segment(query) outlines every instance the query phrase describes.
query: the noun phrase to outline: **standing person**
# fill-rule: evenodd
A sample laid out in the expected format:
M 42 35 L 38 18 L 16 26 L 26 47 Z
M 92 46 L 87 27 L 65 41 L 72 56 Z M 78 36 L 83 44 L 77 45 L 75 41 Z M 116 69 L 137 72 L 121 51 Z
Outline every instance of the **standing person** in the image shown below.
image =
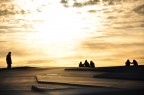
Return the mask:
M 7 65 L 7 69 L 11 69 L 12 60 L 11 59 L 11 52 L 8 52 L 7 56 L 6 57 Z

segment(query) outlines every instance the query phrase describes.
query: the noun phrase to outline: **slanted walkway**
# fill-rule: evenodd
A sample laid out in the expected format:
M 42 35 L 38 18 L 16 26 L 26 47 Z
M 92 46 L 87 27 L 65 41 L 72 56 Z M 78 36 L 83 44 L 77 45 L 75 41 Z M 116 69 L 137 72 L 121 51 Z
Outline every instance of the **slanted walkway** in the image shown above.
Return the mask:
M 75 76 L 77 77 L 72 76 L 74 77 L 72 77 L 69 75 L 70 76 L 66 75 L 52 75 L 54 76 L 50 75 L 38 75 L 36 76 L 37 78 L 38 83 L 47 83 L 60 84 L 75 85 L 81 86 L 96 87 L 105 87 L 120 88 L 138 88 L 136 89 L 140 88 L 144 88 L 144 82 L 142 81 L 127 80 L 115 79 L 111 79 L 97 78 L 89 77 L 85 77 L 85 75 L 82 76 L 81 74 L 80 77 Z
M 117 79 L 109 78 L 95 78 L 95 76 L 103 75 L 108 72 L 86 71 L 78 71 L 68 70 L 68 71 L 63 68 L 34 68 L 24 67 L 20 67 L 18 68 L 12 68 L 11 70 L 1 69 L 0 70 L 0 95 L 98 95 L 125 95 L 125 94 L 132 95 L 143 95 L 144 91 L 144 81 L 134 80 Z

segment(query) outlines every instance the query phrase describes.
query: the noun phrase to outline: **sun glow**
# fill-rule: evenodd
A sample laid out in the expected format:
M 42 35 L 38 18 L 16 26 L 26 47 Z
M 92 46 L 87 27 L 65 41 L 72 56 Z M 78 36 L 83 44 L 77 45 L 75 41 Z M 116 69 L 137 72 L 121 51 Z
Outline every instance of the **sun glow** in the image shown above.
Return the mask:
M 97 18 L 97 15 L 90 16 L 86 10 L 90 10 L 89 9 L 89 8 L 93 8 L 92 6 L 86 7 L 83 9 L 73 8 L 74 7 L 67 8 L 62 5 L 59 1 L 55 0 L 49 0 L 49 3 L 43 2 L 40 8 L 37 3 L 32 4 L 32 6 L 37 6 L 36 10 L 27 15 L 25 15 L 25 18 L 32 23 L 32 28 L 31 32 L 26 35 L 26 39 L 24 43 L 28 44 L 33 50 L 33 51 L 38 49 L 42 50 L 39 52 L 42 53 L 49 58 L 61 58 L 69 56 L 77 55 L 80 52 L 77 52 L 76 48 L 78 48 L 81 42 L 87 38 L 85 37 L 92 36 L 95 31 L 96 33 L 96 28 L 98 31 L 101 27 L 101 25 L 100 23 L 101 19 Z M 93 23 L 97 24 L 97 28 L 93 25 L 92 24 L 90 19 L 94 20 L 97 20 Z M 101 32 L 97 32 L 97 36 L 103 35 L 101 33 Z M 88 15 L 90 18 L 89 18 L 87 18 Z M 85 10 L 85 8 L 86 8 L 88 9 Z M 80 14 L 78 13 L 81 12 Z M 89 23 L 88 25 L 86 24 Z
M 58 42 L 65 41 L 63 42 L 73 40 L 74 42 L 74 40 L 79 38 L 83 36 L 81 30 L 82 25 L 81 21 L 72 14 L 68 13 L 66 10 L 62 9 L 63 10 L 57 10 L 57 12 L 43 12 L 41 13 L 42 21 L 44 22 L 34 24 L 33 27 L 34 30 L 38 32 L 36 33 L 34 33 L 33 36 L 34 37 L 41 39 L 39 40 L 48 41 L 46 42 L 51 41 Z
M 26 15 L 25 14 L 25 18 L 33 23 L 32 25 L 33 33 L 29 33 L 27 36 L 28 41 L 34 41 L 32 40 L 42 43 L 57 43 L 55 42 L 61 43 L 59 42 L 68 43 L 73 43 L 82 40 L 87 34 L 87 32 L 81 32 L 86 30 L 84 29 L 87 27 L 91 29 L 93 31 L 87 31 L 90 32 L 95 31 L 95 25 L 93 28 L 93 25 L 89 24 L 89 26 L 84 25 L 86 24 L 85 20 L 85 17 L 83 18 L 77 14 L 80 11 L 84 12 L 83 16 L 85 16 L 87 17 L 86 11 L 82 9 L 81 10 L 77 11 L 79 9 L 73 8 L 65 8 L 60 2 L 60 0 L 41 0 L 43 1 L 35 0 L 37 1 L 33 0 L 32 2 L 23 1 L 21 8 L 25 10 L 31 10 L 30 14 Z M 92 19 L 95 18 L 98 26 L 97 29 L 98 30 L 101 28 L 99 22 L 100 19 L 98 18 L 96 19 L 97 16 L 95 14 L 92 18 Z M 21 5 L 19 1 L 19 4 L 17 1 L 18 5 Z M 68 2 L 71 3 L 75 3 L 73 2 Z M 27 5 L 30 5 L 28 8 Z M 91 8 L 91 6 L 88 7 Z M 88 8 L 87 6 L 86 8 Z M 97 34 L 99 34 L 98 32 Z M 24 3 L 26 4 L 23 4 Z M 86 20 L 87 22 L 87 19 Z
M 71 11 L 59 4 L 55 2 L 54 1 L 51 5 L 44 6 L 44 8 L 40 9 L 42 11 L 38 12 L 35 12 L 27 16 L 27 20 L 28 19 L 32 21 L 36 21 L 37 22 L 33 23 L 32 28 L 34 32 L 30 32 L 27 36 L 26 34 L 27 40 L 24 41 L 30 44 L 29 46 L 33 48 L 34 48 L 38 47 L 41 51 L 42 54 L 42 52 L 47 56 L 49 56 L 49 58 L 61 58 L 65 56 L 72 55 L 75 53 L 74 50 L 75 49 L 77 44 L 85 37 L 83 32 L 82 31 L 83 23 L 79 17 L 74 13 L 72 12 L 75 12 L 72 8 Z M 53 3 L 56 3 L 56 5 L 54 4 Z M 40 45 L 42 46 L 39 46 Z

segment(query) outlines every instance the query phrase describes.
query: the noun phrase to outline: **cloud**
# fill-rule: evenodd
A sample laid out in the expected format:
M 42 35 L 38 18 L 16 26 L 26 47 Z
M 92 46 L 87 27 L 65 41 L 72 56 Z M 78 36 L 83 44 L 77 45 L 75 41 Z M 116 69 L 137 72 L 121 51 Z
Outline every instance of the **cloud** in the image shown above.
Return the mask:
M 134 9 L 134 13 L 135 11 L 136 13 L 144 15 L 144 5 L 141 5 L 137 7 Z
M 0 43 L 7 42 L 5 41 L 0 41 Z
M 7 0 L 5 1 L 1 1 L 0 6 L 0 16 L 4 16 L 9 15 L 7 16 L 18 14 L 26 14 L 31 12 L 28 10 L 24 10 L 19 6 L 12 3 L 11 1 Z
M 0 0 L 1 3 L 6 2 L 12 1 L 10 0 Z
M 80 48 L 84 50 L 88 50 L 93 52 L 94 51 L 100 51 L 98 52 L 103 51 L 116 51 L 114 50 L 127 51 L 125 50 L 129 51 L 137 49 L 142 49 L 144 47 L 144 43 L 137 42 L 129 43 L 125 42 L 121 43 L 108 42 L 96 41 L 85 41 L 81 44 Z
M 95 10 L 88 10 L 89 13 L 95 13 L 97 11 Z
M 75 7 L 84 7 L 85 6 L 99 4 L 97 3 L 101 1 L 97 0 L 83 0 L 85 1 L 81 0 L 80 1 L 78 0 L 72 0 L 73 2 L 72 6 Z M 70 6 L 68 5 L 69 1 L 70 0 L 61 0 L 60 3 L 61 3 L 65 6 L 68 7 L 66 6 Z
M 119 29 L 124 29 L 135 28 L 137 26 L 129 25 L 122 25 L 124 26 L 114 27 L 112 28 Z
M 7 33 L 9 31 L 6 29 L 1 29 L 0 27 L 0 34 Z
M 30 64 L 37 64 L 50 63 L 55 61 L 56 60 L 48 59 L 44 60 L 40 59 L 31 59 L 33 60 L 29 59 L 27 62 Z
M 144 23 L 140 25 L 140 27 L 144 27 Z
M 138 42 L 129 43 L 131 42 L 116 43 L 110 42 L 97 41 L 93 41 L 95 40 L 91 41 L 90 40 L 88 41 L 84 41 L 77 50 L 81 51 L 82 53 L 79 54 L 79 59 L 82 58 L 87 58 L 94 59 L 101 62 L 112 62 L 110 63 L 118 62 L 118 63 L 126 60 L 127 58 L 136 59 L 140 60 L 142 62 L 143 55 L 142 54 L 144 53 L 143 46 L 144 48 L 144 43 Z
M 7 29 L 12 28 L 16 28 L 16 26 L 0 26 L 0 29 Z
M 109 16 L 106 18 L 111 20 L 112 19 L 113 20 L 118 18 L 115 16 Z

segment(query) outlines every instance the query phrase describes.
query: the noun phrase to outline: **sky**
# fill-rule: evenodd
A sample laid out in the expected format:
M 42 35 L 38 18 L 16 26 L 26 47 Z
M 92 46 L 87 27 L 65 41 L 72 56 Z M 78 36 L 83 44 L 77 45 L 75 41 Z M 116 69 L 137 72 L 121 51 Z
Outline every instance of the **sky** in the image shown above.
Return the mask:
M 6 67 L 5 57 L 10 50 L 12 53 L 13 66 L 68 66 L 73 67 L 78 65 L 80 61 L 84 62 L 85 60 L 92 61 L 99 67 L 104 66 L 118 66 L 125 65 L 125 61 L 128 59 L 132 60 L 136 59 L 140 65 L 144 65 L 144 55 L 143 57 L 144 49 L 144 4 L 143 0 L 76 0 L 78 1 L 70 0 L 1 0 L 0 3 L 0 67 Z

